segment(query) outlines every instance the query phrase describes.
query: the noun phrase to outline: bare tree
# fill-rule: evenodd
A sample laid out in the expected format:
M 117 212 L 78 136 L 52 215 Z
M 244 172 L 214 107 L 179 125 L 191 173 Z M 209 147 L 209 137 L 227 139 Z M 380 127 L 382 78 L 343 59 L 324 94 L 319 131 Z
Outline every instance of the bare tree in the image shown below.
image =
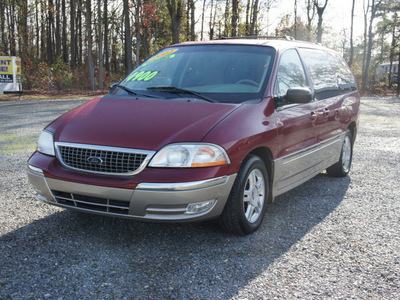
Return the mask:
M 89 76 L 92 92 L 95 88 L 94 83 L 94 68 L 92 54 L 92 29 L 91 25 L 92 21 L 91 0 L 86 0 L 86 18 L 87 42 L 88 62 Z
M 202 16 L 201 27 L 201 41 L 203 41 L 204 35 L 204 22 L 205 10 L 206 0 L 203 0 Z
M 259 7 L 259 0 L 255 0 L 254 3 L 253 7 L 252 20 L 250 28 L 250 34 L 252 37 L 255 33 L 255 29 L 257 22 L 258 13 Z
M 132 40 L 130 27 L 129 6 L 129 2 L 128 0 L 124 0 L 123 2 L 123 6 L 125 25 L 125 72 L 126 74 L 130 73 L 133 69 L 132 54 Z
M 110 74 L 109 56 L 108 37 L 108 30 L 109 32 L 108 25 L 108 0 L 104 0 L 104 9 L 103 11 L 104 15 L 103 19 L 104 19 L 104 57 L 105 62 L 106 76 L 109 76 Z
M 179 41 L 180 27 L 183 17 L 183 15 L 182 0 L 167 0 L 167 6 L 171 19 L 172 38 L 172 42 L 174 43 L 178 43 Z
M 351 20 L 350 37 L 350 54 L 349 61 L 348 63 L 350 67 L 351 67 L 353 63 L 354 51 L 354 43 L 353 39 L 354 29 L 354 16 L 355 4 L 355 0 L 352 0 Z
M 46 37 L 47 45 L 47 62 L 48 60 L 49 64 L 52 64 L 54 59 L 53 52 L 53 47 L 52 38 L 53 36 L 52 31 L 54 19 L 53 18 L 53 10 L 54 12 L 53 1 L 51 0 L 49 0 L 47 8 L 48 8 L 48 12 L 47 16 L 48 20 L 47 25 L 47 39 Z
M 307 0 L 306 4 L 307 18 L 307 28 L 306 26 L 307 32 L 307 37 L 310 42 L 312 39 L 312 22 L 315 16 L 315 5 L 313 4 L 313 0 Z
M 294 38 L 297 39 L 297 0 L 295 0 L 294 3 Z
M 225 6 L 224 21 L 224 30 L 223 35 L 228 38 L 230 30 L 229 29 L 229 25 L 230 7 L 230 0 L 226 0 Z
M 389 86 L 390 89 L 392 86 L 392 69 L 394 58 L 397 38 L 396 40 L 396 28 L 398 25 L 398 14 L 399 13 L 395 12 L 392 18 L 391 27 L 391 32 L 392 38 L 390 50 L 390 57 L 389 55 L 390 61 L 390 65 L 389 70 L 390 70 L 388 78 Z
M 70 5 L 71 25 L 70 36 L 71 34 L 70 40 L 71 56 L 70 67 L 73 73 L 75 69 L 76 58 L 75 35 L 75 0 L 70 0 Z
M 196 40 L 195 27 L 196 22 L 195 21 L 195 1 L 193 0 L 188 0 L 188 4 L 190 9 L 190 38 L 192 41 Z
M 99 86 L 99 89 L 103 89 L 103 53 L 102 26 L 101 7 L 101 1 L 99 0 L 97 1 L 98 5 L 98 41 L 99 61 L 99 72 L 98 76 L 99 76 L 98 82 Z
M 213 38 L 214 31 L 213 14 L 213 4 L 214 4 L 213 0 L 211 0 L 210 14 L 209 29 L 209 39 L 212 40 Z
M 318 18 L 317 37 L 317 42 L 321 43 L 322 41 L 322 30 L 323 14 L 326 8 L 328 1 L 329 0 L 325 0 L 325 1 L 324 5 L 320 6 L 319 1 L 320 0 L 314 0 L 314 5 L 317 11 Z
M 140 28 L 141 30 L 140 16 L 141 0 L 137 0 L 136 2 L 135 0 L 135 13 L 136 31 L 136 67 L 139 66 L 140 62 L 140 51 L 141 41 Z
M 232 22 L 231 27 L 232 25 L 231 31 L 231 35 L 232 37 L 236 37 L 237 35 L 237 30 L 239 15 L 239 0 L 232 0 Z
M 245 29 L 245 35 L 249 35 L 250 33 L 250 24 L 251 20 L 249 19 L 250 17 L 250 8 L 252 0 L 247 0 L 246 11 Z
M 370 66 L 372 50 L 373 38 L 373 31 L 372 33 L 373 27 L 373 22 L 376 16 L 376 13 L 379 7 L 383 0 L 372 0 L 372 2 L 370 8 L 371 8 L 369 24 L 368 33 L 368 35 L 367 52 L 365 60 L 365 66 L 362 73 L 362 91 L 364 94 L 367 90 L 368 86 L 368 75 Z

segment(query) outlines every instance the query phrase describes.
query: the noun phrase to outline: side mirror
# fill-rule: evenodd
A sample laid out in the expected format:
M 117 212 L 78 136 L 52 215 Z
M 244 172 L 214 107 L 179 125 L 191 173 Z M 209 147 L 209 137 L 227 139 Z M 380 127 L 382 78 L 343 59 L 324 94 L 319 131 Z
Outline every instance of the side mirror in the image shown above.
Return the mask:
M 287 92 L 285 96 L 285 100 L 290 103 L 310 103 L 313 97 L 312 93 L 310 89 L 306 87 L 297 87 L 295 88 L 290 88 Z
M 118 84 L 119 83 L 114 83 L 110 85 L 109 88 L 109 92 L 112 92 L 114 89 Z

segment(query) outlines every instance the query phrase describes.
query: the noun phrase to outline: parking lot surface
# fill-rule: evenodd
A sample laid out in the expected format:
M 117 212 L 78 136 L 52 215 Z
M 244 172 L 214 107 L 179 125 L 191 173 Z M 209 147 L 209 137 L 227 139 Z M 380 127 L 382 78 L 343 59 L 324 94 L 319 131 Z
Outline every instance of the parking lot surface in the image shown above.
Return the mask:
M 223 232 L 214 221 L 190 224 L 171 224 L 147 223 L 80 213 L 47 205 L 36 199 L 25 172 L 26 161 L 35 148 L 36 137 L 47 123 L 84 101 L 0 101 L 0 299 L 185 299 L 356 298 L 400 299 L 400 98 L 363 98 L 359 131 L 355 146 L 352 170 L 349 176 L 344 178 L 332 178 L 323 173 L 292 191 L 276 198 L 275 203 L 268 206 L 264 223 L 256 233 L 245 237 L 230 236 Z

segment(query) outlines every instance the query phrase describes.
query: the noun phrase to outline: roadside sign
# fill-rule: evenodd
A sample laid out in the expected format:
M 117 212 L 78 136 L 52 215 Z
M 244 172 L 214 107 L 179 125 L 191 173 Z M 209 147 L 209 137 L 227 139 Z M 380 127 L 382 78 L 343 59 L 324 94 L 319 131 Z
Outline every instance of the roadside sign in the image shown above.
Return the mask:
M 21 68 L 21 60 L 19 57 L 11 56 L 0 56 L 0 94 L 13 93 L 18 93 L 22 92 Z

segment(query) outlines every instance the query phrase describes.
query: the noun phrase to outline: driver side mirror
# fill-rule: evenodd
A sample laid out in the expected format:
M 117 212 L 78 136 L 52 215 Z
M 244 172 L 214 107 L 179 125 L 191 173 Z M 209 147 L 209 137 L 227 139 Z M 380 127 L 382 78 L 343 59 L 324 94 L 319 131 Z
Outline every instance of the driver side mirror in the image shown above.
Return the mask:
M 118 87 L 118 83 L 114 83 L 110 85 L 109 88 L 109 92 L 112 92 L 117 85 Z
M 297 87 L 295 88 L 290 88 L 287 92 L 285 96 L 285 100 L 289 103 L 294 103 L 292 104 L 299 103 L 309 103 L 313 99 L 313 95 L 311 90 L 309 88 L 305 87 Z

